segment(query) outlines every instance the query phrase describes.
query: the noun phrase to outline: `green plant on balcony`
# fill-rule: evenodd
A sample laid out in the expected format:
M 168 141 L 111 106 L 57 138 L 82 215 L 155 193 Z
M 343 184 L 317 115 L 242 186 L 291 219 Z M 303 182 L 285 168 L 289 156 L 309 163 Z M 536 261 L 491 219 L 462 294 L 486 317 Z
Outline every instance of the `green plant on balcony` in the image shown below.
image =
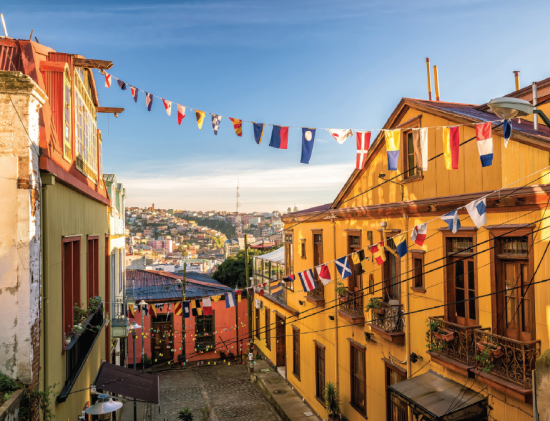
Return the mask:
M 88 314 L 96 313 L 96 312 L 100 310 L 102 306 L 103 300 L 100 296 L 96 296 L 89 299 L 88 304 Z
M 441 321 L 428 319 L 427 322 L 428 329 L 426 333 L 426 337 L 427 345 L 428 350 L 432 352 L 439 353 L 445 348 L 445 341 L 437 340 L 436 339 L 435 333 L 440 331 L 441 327 Z
M 72 326 L 69 336 L 72 338 L 78 337 L 79 336 L 84 332 L 85 328 L 79 323 Z
M 347 288 L 342 282 L 338 282 L 336 288 L 335 286 L 335 291 L 336 293 L 339 297 L 341 302 L 347 302 L 349 299 L 350 294 Z
M 381 310 L 382 309 L 383 311 L 382 305 L 383 301 L 379 297 L 375 297 L 370 299 L 366 306 L 365 311 L 368 312 L 373 309 Z
M 483 372 L 487 373 L 491 371 L 494 367 L 494 364 L 491 363 L 492 359 L 492 355 L 489 350 L 490 349 L 489 347 L 485 347 L 481 353 L 477 355 L 476 356 L 477 366 L 480 367 Z
M 89 315 L 88 310 L 82 308 L 82 304 L 80 303 L 74 303 L 73 310 L 74 324 L 79 324 L 83 322 Z

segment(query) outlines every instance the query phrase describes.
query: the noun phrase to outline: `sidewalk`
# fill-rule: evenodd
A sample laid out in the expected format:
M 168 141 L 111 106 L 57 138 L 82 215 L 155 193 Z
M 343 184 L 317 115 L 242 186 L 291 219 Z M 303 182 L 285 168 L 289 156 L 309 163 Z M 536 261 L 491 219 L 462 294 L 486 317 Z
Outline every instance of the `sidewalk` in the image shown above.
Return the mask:
M 295 392 L 278 373 L 271 368 L 265 360 L 255 360 L 254 373 L 251 373 L 251 379 L 262 391 L 275 408 L 279 415 L 286 421 L 319 421 L 318 417 L 314 415 L 311 409 Z M 270 372 L 261 372 L 262 369 L 270 369 Z M 310 416 L 304 415 L 311 412 Z

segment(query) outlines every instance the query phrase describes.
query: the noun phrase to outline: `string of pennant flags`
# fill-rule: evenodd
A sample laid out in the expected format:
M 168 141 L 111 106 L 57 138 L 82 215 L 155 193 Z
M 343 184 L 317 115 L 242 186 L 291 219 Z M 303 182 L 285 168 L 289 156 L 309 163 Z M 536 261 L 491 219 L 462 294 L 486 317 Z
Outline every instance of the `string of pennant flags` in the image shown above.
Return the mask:
M 387 151 L 388 171 L 396 171 L 401 147 L 401 129 L 371 129 L 367 130 L 322 128 L 313 128 L 297 126 L 285 126 L 268 123 L 259 123 L 231 117 L 227 117 L 230 121 L 237 136 L 242 137 L 243 131 L 243 123 L 252 123 L 255 142 L 260 145 L 263 139 L 266 126 L 272 126 L 272 131 L 269 146 L 279 149 L 288 149 L 289 128 L 298 128 L 302 130 L 302 147 L 300 163 L 309 164 L 312 154 L 317 130 L 326 130 L 339 144 L 343 144 L 355 131 L 356 137 L 356 169 L 363 169 L 371 143 L 371 135 L 373 131 L 383 132 Z M 493 156 L 492 123 L 502 123 L 506 148 L 512 133 L 512 119 L 503 119 L 479 123 L 468 123 L 450 126 L 437 126 L 407 129 L 412 131 L 415 158 L 419 168 L 423 171 L 428 171 L 428 129 L 442 129 L 446 170 L 458 169 L 459 161 L 459 127 L 464 126 L 475 126 L 478 147 L 482 167 L 492 166 Z M 146 110 L 151 111 L 154 97 L 160 99 L 166 113 L 170 118 L 173 104 L 177 110 L 177 121 L 179 126 L 186 115 L 186 110 L 194 111 L 199 130 L 201 130 L 207 113 L 211 116 L 213 132 L 217 136 L 223 116 L 176 103 L 142 90 L 145 95 Z M 129 89 L 136 104 L 140 89 L 121 80 L 109 73 L 102 71 L 105 77 L 105 88 L 111 88 L 113 78 L 122 91 Z

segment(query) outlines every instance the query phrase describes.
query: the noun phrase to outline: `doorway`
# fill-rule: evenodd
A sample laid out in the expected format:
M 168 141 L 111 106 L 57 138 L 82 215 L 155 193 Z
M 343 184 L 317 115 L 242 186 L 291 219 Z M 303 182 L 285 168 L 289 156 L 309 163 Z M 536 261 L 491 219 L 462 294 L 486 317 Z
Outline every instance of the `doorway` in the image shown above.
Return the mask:
M 406 374 L 398 371 L 386 365 L 386 399 L 387 421 L 408 421 L 408 408 L 406 403 L 402 399 L 391 393 L 388 387 L 407 379 Z
M 151 357 L 153 361 L 161 362 L 168 361 L 173 359 L 173 349 L 170 343 L 172 340 L 171 335 L 172 327 L 172 315 L 163 314 L 153 318 L 154 340 L 152 344 L 152 355 Z
M 284 318 L 276 314 L 276 364 L 278 372 L 286 379 L 286 329 L 286 325 L 285 318 Z

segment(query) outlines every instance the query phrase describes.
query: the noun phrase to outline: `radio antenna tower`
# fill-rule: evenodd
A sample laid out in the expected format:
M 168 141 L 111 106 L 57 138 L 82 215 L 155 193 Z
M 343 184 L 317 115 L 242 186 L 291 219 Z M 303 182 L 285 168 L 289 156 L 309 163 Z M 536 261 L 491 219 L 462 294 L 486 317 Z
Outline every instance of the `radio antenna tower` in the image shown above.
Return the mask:
M 240 217 L 239 209 L 241 205 L 240 202 L 239 184 L 238 182 L 236 197 L 236 216 L 235 220 L 236 228 L 236 238 L 241 238 L 243 237 L 242 230 L 241 215 Z

